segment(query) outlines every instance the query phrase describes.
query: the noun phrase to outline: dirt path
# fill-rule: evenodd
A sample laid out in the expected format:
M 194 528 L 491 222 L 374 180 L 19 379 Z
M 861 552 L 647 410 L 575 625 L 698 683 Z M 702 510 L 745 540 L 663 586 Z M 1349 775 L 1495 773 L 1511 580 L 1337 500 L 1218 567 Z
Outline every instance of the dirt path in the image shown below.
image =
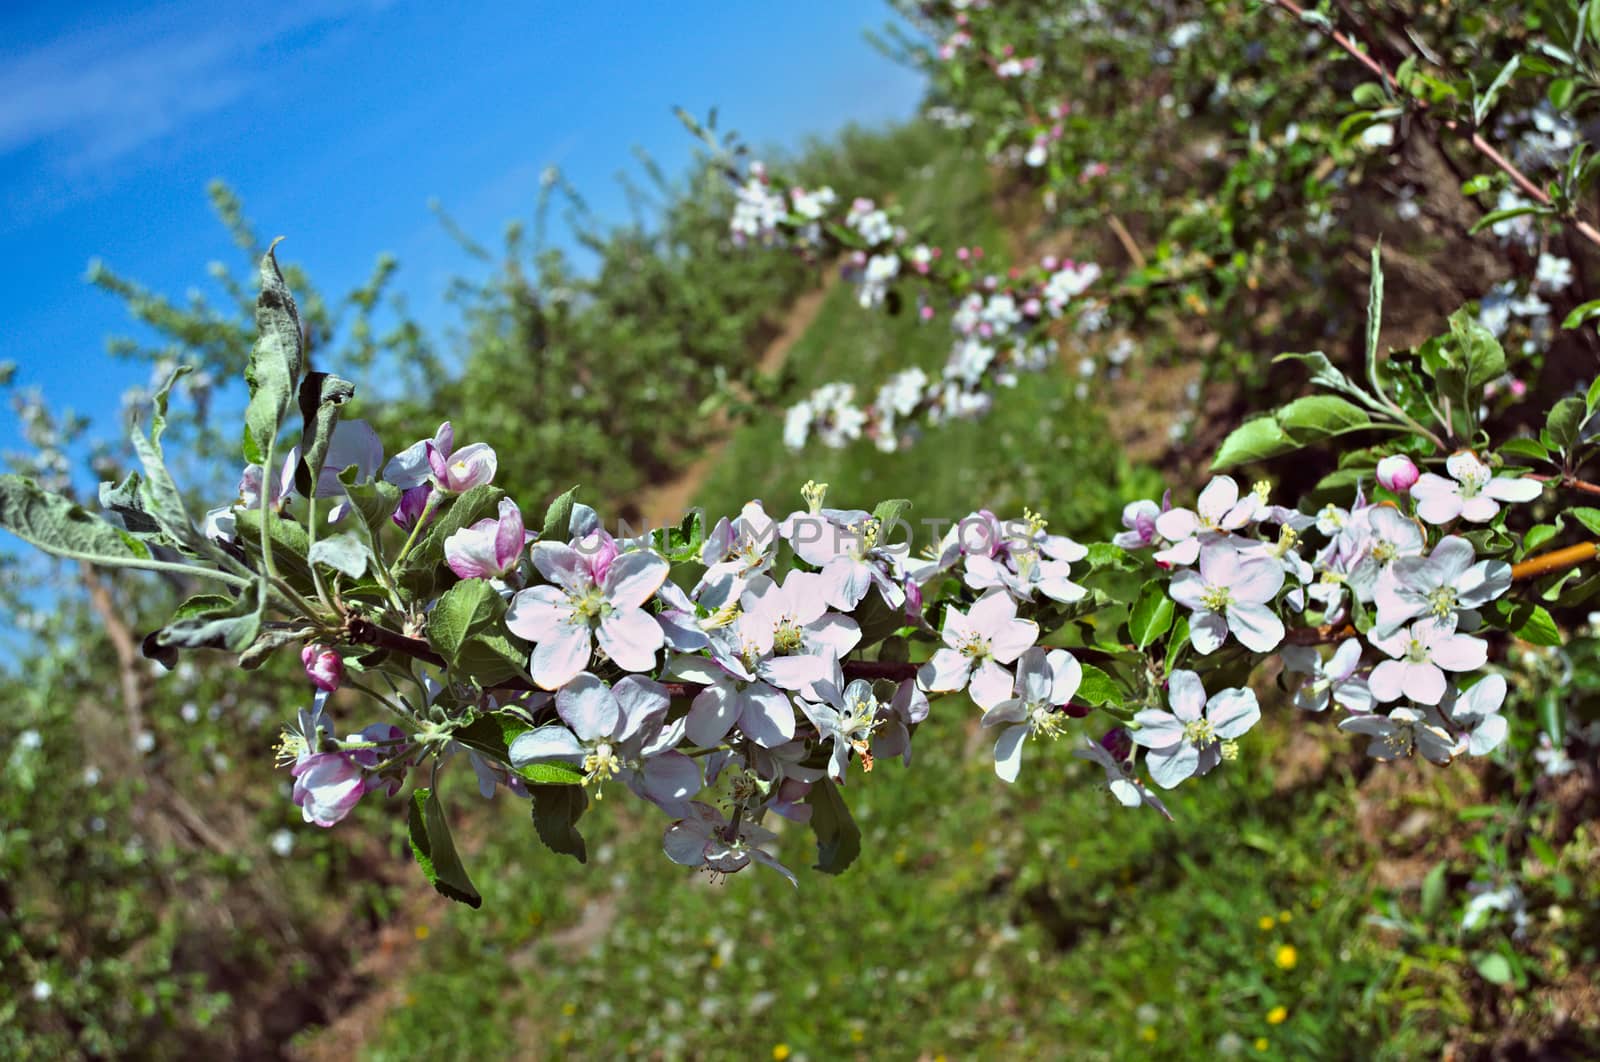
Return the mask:
M 647 527 L 657 527 L 678 522 L 693 503 L 707 477 L 720 461 L 731 436 L 731 429 L 705 448 L 704 452 L 674 478 L 647 488 L 639 493 L 635 502 Z M 767 345 L 757 364 L 762 373 L 770 374 L 781 368 L 794 344 L 808 331 L 837 280 L 837 271 L 830 269 L 825 274 L 821 286 L 800 296 L 791 307 L 781 332 Z

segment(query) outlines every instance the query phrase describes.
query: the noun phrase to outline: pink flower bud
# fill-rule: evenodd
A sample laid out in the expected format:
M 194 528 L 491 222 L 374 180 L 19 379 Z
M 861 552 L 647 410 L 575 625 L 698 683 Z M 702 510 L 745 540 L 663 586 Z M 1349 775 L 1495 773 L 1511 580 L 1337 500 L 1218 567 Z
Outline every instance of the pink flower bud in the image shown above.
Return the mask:
M 926 321 L 930 321 L 934 319 L 935 315 L 935 311 L 931 305 L 925 305 L 920 308 L 919 313 L 922 319 Z
M 920 585 L 912 581 L 908 581 L 905 585 L 905 603 L 904 608 L 907 618 L 914 621 L 921 618 L 923 611 L 923 597 Z
M 348 753 L 331 752 L 308 755 L 296 762 L 291 771 L 294 778 L 292 800 L 302 811 L 304 820 L 325 828 L 333 826 L 347 816 L 367 790 L 363 770 Z
M 343 671 L 342 659 L 338 653 L 320 644 L 315 643 L 306 645 L 302 650 L 301 657 L 307 676 L 317 689 L 330 693 L 337 691 L 342 683 Z
M 1388 490 L 1403 494 L 1409 491 L 1420 477 L 1419 469 L 1407 455 L 1398 454 L 1381 459 L 1377 466 L 1376 475 L 1379 483 Z
M 392 516 L 393 522 L 401 529 L 408 532 L 413 528 L 426 510 L 428 499 L 434 489 L 430 482 L 403 490 L 399 504 Z

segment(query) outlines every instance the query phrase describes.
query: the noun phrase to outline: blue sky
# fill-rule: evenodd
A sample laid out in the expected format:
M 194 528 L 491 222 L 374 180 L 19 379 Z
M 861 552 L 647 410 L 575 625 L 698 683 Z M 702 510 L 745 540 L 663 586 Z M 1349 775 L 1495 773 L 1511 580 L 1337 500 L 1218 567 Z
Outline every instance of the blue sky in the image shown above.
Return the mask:
M 203 188 L 215 176 L 233 183 L 262 235 L 286 235 L 284 256 L 306 264 L 325 292 L 341 293 L 365 278 L 379 252 L 395 252 L 403 265 L 397 285 L 435 335 L 451 321 L 441 297 L 450 277 L 474 269 L 427 211 L 436 196 L 472 236 L 493 245 L 509 219 L 529 217 L 542 167 L 557 164 L 604 218 L 626 209 L 613 174 L 633 167 L 631 147 L 639 144 L 675 173 L 689 157 L 691 141 L 669 110 L 676 103 L 699 115 L 719 106 L 724 123 L 757 144 L 784 143 L 852 121 L 874 122 L 910 115 L 920 95 L 919 79 L 876 53 L 861 35 L 892 17 L 881 0 L 812 0 L 808 3 L 676 2 L 438 4 L 399 0 L 327 0 L 271 5 L 180 2 L 164 4 L 0 4 L 0 262 L 0 359 L 18 363 L 18 384 L 39 384 L 52 404 L 90 414 L 107 433 L 122 390 L 145 381 L 146 369 L 108 358 L 103 339 L 131 329 L 120 304 L 82 281 L 92 257 L 171 296 L 206 287 L 206 263 L 239 255 L 209 212 Z M 0 422 L 0 450 L 18 445 L 8 406 Z

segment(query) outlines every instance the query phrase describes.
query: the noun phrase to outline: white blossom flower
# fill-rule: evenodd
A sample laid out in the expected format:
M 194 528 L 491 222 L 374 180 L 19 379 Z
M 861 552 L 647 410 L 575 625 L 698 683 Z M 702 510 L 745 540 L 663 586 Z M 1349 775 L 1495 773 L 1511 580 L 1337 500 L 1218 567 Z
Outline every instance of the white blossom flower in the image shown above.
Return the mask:
M 1368 756 L 1386 761 L 1408 757 L 1414 749 L 1435 764 L 1448 764 L 1453 757 L 1455 741 L 1443 727 L 1422 712 L 1410 707 L 1399 707 L 1386 716 L 1379 714 L 1362 714 L 1345 719 L 1339 725 L 1340 730 L 1367 735 L 1372 739 L 1367 746 Z
M 1508 733 L 1508 722 L 1500 712 L 1507 693 L 1506 679 L 1498 674 L 1489 674 L 1464 692 L 1452 687 L 1440 704 L 1441 712 L 1454 726 L 1465 732 L 1459 739 L 1455 750 L 1457 754 L 1464 752 L 1473 756 L 1485 756 L 1503 743 Z
M 1199 553 L 1199 570 L 1183 570 L 1173 577 L 1168 591 L 1175 601 L 1192 610 L 1190 621 L 1190 641 L 1199 655 L 1207 655 L 1221 647 L 1230 631 L 1246 648 L 1259 653 L 1270 652 L 1284 639 L 1284 624 L 1269 605 L 1283 585 L 1286 573 L 1280 564 L 1261 550 L 1240 551 L 1227 541 L 1218 541 L 1204 547 Z
M 1379 663 L 1368 678 L 1368 685 L 1374 697 L 1385 704 L 1403 696 L 1422 705 L 1438 705 L 1447 690 L 1444 671 L 1467 672 L 1482 667 L 1487 658 L 1487 645 L 1480 639 L 1455 632 L 1452 625 L 1433 619 L 1423 619 L 1384 638 L 1370 638 L 1372 645 L 1392 658 Z
M 1419 517 L 1431 524 L 1441 525 L 1459 517 L 1477 523 L 1488 522 L 1499 512 L 1499 502 L 1528 502 L 1539 496 L 1544 485 L 1532 479 L 1507 476 L 1494 476 L 1489 468 L 1470 451 L 1459 451 L 1446 460 L 1446 467 L 1452 478 L 1447 479 L 1434 473 L 1424 473 L 1412 489 Z
M 1231 688 L 1207 698 L 1199 676 L 1194 671 L 1176 670 L 1168 681 L 1168 702 L 1171 710 L 1143 709 L 1134 718 L 1139 727 L 1130 734 L 1133 741 L 1149 750 L 1146 759 L 1153 780 L 1163 788 L 1172 788 L 1194 774 L 1206 774 L 1226 758 L 1234 756 L 1234 742 L 1261 718 L 1255 693 L 1247 688 Z

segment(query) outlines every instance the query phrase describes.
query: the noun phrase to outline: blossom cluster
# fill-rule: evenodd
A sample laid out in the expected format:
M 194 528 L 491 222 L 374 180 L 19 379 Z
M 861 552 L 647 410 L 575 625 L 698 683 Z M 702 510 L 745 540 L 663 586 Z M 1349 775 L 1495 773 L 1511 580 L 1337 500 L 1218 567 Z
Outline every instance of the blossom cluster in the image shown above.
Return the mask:
M 1016 387 L 1020 374 L 1042 371 L 1057 359 L 1058 346 L 1045 327 L 1080 309 L 1079 299 L 1101 275 L 1097 265 L 1045 256 L 1031 282 L 1006 282 L 992 274 L 980 278 L 975 289 L 957 298 L 950 318 L 954 339 L 948 359 L 936 377 L 917 366 L 898 371 L 881 385 L 872 402 L 863 407 L 856 403 L 854 385 L 837 382 L 824 384 L 786 411 L 783 441 L 792 449 L 801 449 L 813 436 L 828 447 L 842 447 L 863 436 L 872 439 L 878 450 L 893 452 L 910 440 L 921 419 L 930 424 L 981 416 L 993 406 L 993 387 Z M 918 245 L 905 256 L 912 272 L 928 277 L 932 264 L 942 259 L 941 249 Z M 864 293 L 880 282 L 869 275 L 862 280 Z M 869 264 L 887 259 L 898 263 L 900 258 L 881 254 L 870 257 Z M 886 279 L 899 275 L 899 265 L 880 273 Z M 964 247 L 958 253 L 962 261 L 974 260 Z
M 1284 673 L 1299 677 L 1295 705 L 1314 712 L 1337 705 L 1348 713 L 1340 728 L 1372 737 L 1370 754 L 1388 760 L 1416 751 L 1440 764 L 1462 754 L 1485 755 L 1505 740 L 1506 723 L 1498 713 L 1506 694 L 1505 679 L 1493 674 L 1467 683 L 1487 662 L 1482 610 L 1511 588 L 1511 566 L 1500 560 L 1478 560 L 1471 542 L 1460 533 L 1435 533 L 1493 520 L 1503 503 L 1531 501 L 1542 489 L 1533 479 L 1495 474 L 1469 450 L 1449 457 L 1445 476 L 1422 472 L 1403 454 L 1386 459 L 1377 470 L 1378 483 L 1392 500 L 1369 501 L 1359 488 L 1350 509 L 1328 504 L 1313 515 L 1270 504 L 1264 483 L 1244 495 L 1231 477 L 1218 476 L 1200 493 L 1194 511 L 1144 500 L 1127 506 L 1118 544 L 1131 549 L 1153 549 L 1153 560 L 1172 569 L 1170 596 L 1189 613 L 1189 645 L 1202 658 L 1236 643 L 1254 655 L 1278 654 Z M 1204 771 L 1211 761 L 1189 757 L 1171 765 L 1150 764 L 1158 784 Z M 1196 713 L 1197 696 L 1190 696 L 1185 735 L 1207 736 L 1220 727 Z M 1291 638 L 1285 618 L 1318 641 L 1337 640 L 1329 655 Z M 1178 726 L 1172 720 L 1147 718 L 1167 731 L 1134 731 L 1141 744 Z
M 1265 484 L 1243 493 L 1231 477 L 1214 477 L 1191 509 L 1143 500 L 1126 506 L 1123 532 L 1105 547 L 1125 556 L 1145 551 L 1188 621 L 1129 698 L 1078 702 L 1086 673 L 1081 651 L 1042 644 L 1045 623 L 1093 603 L 1082 578 L 1095 572 L 1087 546 L 1051 532 L 1036 513 L 1009 522 L 980 510 L 951 526 L 922 557 L 894 538 L 899 513 L 827 507 L 825 485 L 806 484 L 803 508 L 777 515 L 755 500 L 705 534 L 690 557 L 672 555 L 658 535 L 611 534 L 588 507 L 574 504 L 564 535 L 530 533 L 516 503 L 502 498 L 496 515 L 457 529 L 444 541 L 444 562 L 460 581 L 482 580 L 505 602 L 504 629 L 527 645 L 526 690 L 467 689 L 424 670 L 403 726 L 383 721 L 338 738 L 326 706 L 344 678 L 345 658 L 336 646 L 309 644 L 301 655 L 317 696 L 281 746 L 305 821 L 332 826 L 374 790 L 397 793 L 409 769 L 432 756 L 467 758 L 486 798 L 503 788 L 522 798 L 552 770 L 599 797 L 615 782 L 664 813 L 663 844 L 669 859 L 721 874 L 758 862 L 792 875 L 771 856 L 767 815 L 807 823 L 817 784 L 844 785 L 890 757 L 911 763 L 913 735 L 929 715 L 930 698 L 964 694 L 992 734 L 996 775 L 1014 782 L 1028 744 L 1075 733 L 1076 754 L 1103 767 L 1106 787 L 1121 804 L 1167 810 L 1140 775 L 1167 789 L 1232 760 L 1262 712 L 1251 687 L 1208 688 L 1199 669 L 1234 645 L 1299 677 L 1293 703 L 1307 711 L 1344 710 L 1341 729 L 1368 736 L 1374 757 L 1487 755 L 1505 739 L 1503 677 L 1476 674 L 1487 662 L 1481 612 L 1510 588 L 1510 566 L 1478 557 L 1455 525 L 1488 522 L 1503 504 L 1532 500 L 1540 484 L 1491 472 L 1473 453 L 1457 453 L 1439 476 L 1398 455 L 1378 468 L 1379 501 L 1357 491 L 1352 505 L 1306 513 L 1270 503 Z M 425 497 L 400 503 L 393 520 L 414 530 L 438 502 L 493 479 L 494 451 L 481 443 L 455 450 L 449 424 L 386 462 L 358 420 L 334 439 L 357 472 Z M 436 707 L 450 701 L 510 722 L 500 759 L 438 721 Z M 886 625 L 935 644 L 922 664 L 874 671 L 857 656 L 881 637 Z M 1100 707 L 1114 724 L 1096 736 L 1081 722 Z

